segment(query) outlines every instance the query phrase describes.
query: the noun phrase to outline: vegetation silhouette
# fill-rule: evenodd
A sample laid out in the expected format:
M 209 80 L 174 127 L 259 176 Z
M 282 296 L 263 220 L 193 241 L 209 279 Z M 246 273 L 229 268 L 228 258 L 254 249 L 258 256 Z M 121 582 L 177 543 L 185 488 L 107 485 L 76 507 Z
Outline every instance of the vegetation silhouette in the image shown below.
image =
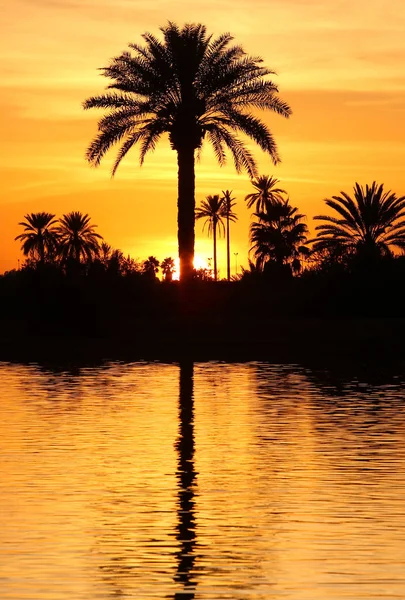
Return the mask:
M 24 216 L 25 221 L 19 223 L 24 229 L 24 233 L 19 235 L 14 239 L 22 242 L 22 251 L 24 255 L 29 257 L 34 260 L 39 260 L 39 262 L 44 263 L 46 259 L 54 257 L 58 242 L 58 233 L 56 227 L 57 221 L 54 214 L 44 212 L 31 213 Z
M 317 246 L 320 239 L 316 238 L 309 256 L 306 241 L 307 231 L 302 214 L 286 200 L 265 201 L 265 210 L 255 214 L 250 230 L 253 256 L 238 278 L 228 281 L 214 282 L 210 269 L 195 272 L 192 286 L 180 286 L 177 281 L 170 281 L 174 261 L 168 257 L 162 264 L 163 283 L 156 277 L 159 260 L 153 256 L 141 263 L 106 244 L 94 230 L 88 216 L 77 212 L 78 231 L 85 230 L 90 234 L 90 247 L 84 252 L 71 245 L 71 262 L 64 260 L 58 247 L 61 236 L 54 216 L 45 212 L 45 218 L 23 222 L 27 228 L 17 241 L 28 242 L 26 260 L 20 268 L 0 276 L 0 359 L 8 360 L 14 356 L 25 356 L 33 360 L 58 353 L 70 355 L 119 356 L 176 359 L 183 356 L 217 359 L 252 359 L 292 360 L 303 352 L 329 356 L 338 353 L 396 358 L 404 356 L 403 339 L 405 335 L 405 255 L 397 252 L 403 248 L 403 199 L 390 192 L 386 194 L 375 184 L 362 190 L 368 199 L 361 205 L 371 231 L 365 248 L 373 247 L 370 238 L 377 250 L 365 252 L 361 240 L 345 247 L 341 242 Z M 47 251 L 45 242 L 36 243 L 51 221 L 54 238 Z M 371 227 L 370 222 L 376 222 L 376 213 L 387 226 Z M 349 226 L 340 225 L 343 218 L 331 224 L 346 231 Z M 34 223 L 42 223 L 37 232 Z M 217 205 L 225 199 L 217 197 Z M 345 233 L 343 241 L 351 241 Z
M 171 148 L 177 152 L 178 172 L 178 239 L 180 266 L 180 279 L 190 281 L 193 276 L 195 212 L 195 152 L 200 150 L 206 137 L 211 144 L 219 164 L 225 165 L 227 148 L 231 153 L 237 172 L 246 171 L 251 178 L 257 175 L 256 161 L 248 148 L 236 134 L 237 131 L 250 138 L 265 152 L 269 154 L 274 164 L 280 161 L 275 141 L 267 125 L 249 112 L 250 108 L 269 110 L 287 118 L 292 112 L 288 104 L 279 98 L 277 86 L 265 77 L 275 72 L 263 66 L 260 58 L 248 56 L 240 45 L 231 45 L 233 38 L 227 32 L 214 39 L 202 24 L 186 24 L 182 28 L 172 22 L 161 28 L 163 41 L 150 33 L 143 34 L 144 45 L 129 44 L 130 50 L 112 59 L 110 65 L 102 70 L 104 76 L 111 80 L 108 93 L 89 98 L 84 103 L 84 109 L 97 108 L 109 111 L 98 123 L 99 132 L 89 146 L 86 156 L 91 165 L 97 166 L 107 151 L 116 144 L 121 143 L 112 171 L 115 173 L 121 161 L 134 145 L 140 143 L 140 163 L 142 164 L 147 153 L 155 148 L 161 134 L 168 133 Z
M 163 260 L 161 264 L 161 268 L 164 280 L 165 281 L 170 283 L 173 279 L 173 275 L 175 271 L 175 261 L 172 257 L 168 257 Z
M 144 261 L 143 266 L 143 272 L 149 277 L 153 280 L 155 280 L 157 275 L 157 274 L 160 264 L 159 260 L 155 257 L 153 256 L 149 256 L 147 260 Z
M 176 446 L 178 457 L 177 477 L 178 481 L 178 511 L 177 537 L 180 547 L 177 557 L 178 563 L 175 581 L 181 583 L 184 589 L 180 592 L 174 594 L 174 598 L 192 600 L 195 596 L 195 590 L 196 584 L 193 579 L 193 572 L 195 560 L 196 530 L 194 501 L 196 482 L 196 474 L 194 464 L 194 403 L 193 382 L 194 366 L 192 360 L 184 359 L 179 363 L 179 415 L 180 423 L 178 440 Z
M 353 197 L 343 191 L 338 195 L 325 200 L 326 205 L 334 210 L 338 216 L 318 215 L 313 219 L 324 222 L 315 228 L 318 236 L 312 241 L 315 252 L 324 250 L 343 253 L 369 261 L 384 257 L 392 257 L 392 247 L 405 250 L 405 196 L 398 197 L 392 191 L 384 192 L 383 184 L 379 185 L 374 181 L 371 185 L 361 186 L 356 182 L 354 186 L 354 192 Z
M 232 196 L 232 191 L 226 190 L 222 192 L 223 196 L 222 197 L 225 207 L 226 225 L 226 233 L 227 255 L 227 279 L 229 282 L 231 278 L 230 253 L 230 221 L 235 221 L 238 219 L 237 215 L 232 211 L 236 204 L 235 200 Z
M 203 226 L 203 230 L 204 232 L 205 225 L 208 224 L 208 235 L 213 235 L 213 248 L 214 270 L 214 279 L 216 282 L 218 277 L 217 262 L 217 231 L 220 235 L 225 233 L 225 228 L 224 219 L 226 219 L 228 223 L 237 219 L 236 215 L 231 210 L 224 198 L 217 195 L 210 195 L 202 202 L 200 207 L 196 209 L 196 219 L 206 219 Z
M 252 184 L 256 191 L 245 196 L 245 200 L 249 209 L 255 205 L 254 211 L 257 213 L 266 211 L 267 206 L 284 200 L 283 195 L 287 193 L 286 191 L 276 186 L 280 183 L 278 179 L 269 176 L 263 175 L 251 181 Z
M 58 251 L 63 262 L 72 261 L 79 263 L 83 260 L 90 260 L 94 257 L 98 256 L 100 249 L 100 240 L 102 240 L 102 236 L 94 231 L 95 225 L 90 224 L 90 218 L 88 214 L 84 214 L 78 211 L 73 211 L 61 217 L 57 231 L 58 235 Z
M 257 266 L 262 269 L 274 265 L 280 274 L 286 267 L 293 273 L 298 273 L 301 269 L 301 257 L 307 255 L 309 251 L 305 244 L 308 231 L 307 225 L 303 221 L 304 215 L 298 213 L 298 209 L 290 205 L 288 200 L 266 200 L 263 211 L 254 213 L 254 217 L 258 220 L 250 224 L 250 234 L 251 250 L 256 260 Z

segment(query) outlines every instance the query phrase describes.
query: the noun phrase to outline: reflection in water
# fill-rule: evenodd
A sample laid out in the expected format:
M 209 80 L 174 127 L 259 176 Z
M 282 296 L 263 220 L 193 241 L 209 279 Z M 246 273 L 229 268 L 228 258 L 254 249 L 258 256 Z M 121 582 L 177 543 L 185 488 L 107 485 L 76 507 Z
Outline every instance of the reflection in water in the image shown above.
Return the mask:
M 194 504 L 194 490 L 196 474 L 194 468 L 194 413 L 193 374 L 194 366 L 192 361 L 182 361 L 180 365 L 179 390 L 179 415 L 180 421 L 179 436 L 176 446 L 178 453 L 178 465 L 177 474 L 179 491 L 177 537 L 181 547 L 177 554 L 178 564 L 175 580 L 183 585 L 183 591 L 175 593 L 175 599 L 192 600 L 195 596 L 195 584 L 193 580 L 193 570 L 195 559 L 195 545 L 196 541 Z
M 295 365 L 192 363 L 175 364 L 143 363 L 113 363 L 100 367 L 54 372 L 33 366 L 0 365 L 0 519 L 0 583 L 2 600 L 108 600 L 115 598 L 214 600 L 360 600 L 405 598 L 405 521 L 403 503 L 405 492 L 405 386 L 402 374 L 389 373 L 378 381 L 362 375 L 334 377 Z

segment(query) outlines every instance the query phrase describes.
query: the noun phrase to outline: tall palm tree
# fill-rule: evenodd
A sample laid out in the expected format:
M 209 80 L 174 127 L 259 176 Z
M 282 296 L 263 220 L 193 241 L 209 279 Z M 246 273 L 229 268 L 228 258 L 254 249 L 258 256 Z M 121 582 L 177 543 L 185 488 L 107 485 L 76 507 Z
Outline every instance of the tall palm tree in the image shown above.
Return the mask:
M 314 250 L 342 250 L 369 258 L 376 256 L 391 256 L 393 246 L 405 250 L 405 196 L 398 197 L 392 191 L 384 192 L 383 184 L 379 185 L 374 181 L 371 186 L 362 187 L 356 182 L 354 186 L 354 193 L 353 197 L 343 191 L 329 199 L 325 199 L 325 203 L 336 212 L 338 216 L 318 215 L 313 218 L 324 222 L 315 228 L 318 233 L 316 238 L 312 240 Z
M 227 251 L 227 278 L 229 282 L 230 280 L 230 221 L 236 221 L 238 216 L 231 210 L 236 206 L 235 198 L 232 198 L 232 191 L 226 190 L 222 191 L 226 217 L 226 229 Z
M 280 183 L 278 179 L 267 176 L 261 176 L 251 181 L 251 182 L 256 191 L 247 195 L 245 200 L 249 209 L 255 204 L 255 212 L 258 213 L 266 210 L 267 203 L 282 202 L 283 200 L 283 194 L 286 194 L 286 191 L 276 186 Z
M 78 211 L 72 211 L 61 218 L 59 222 L 58 232 L 59 238 L 59 250 L 62 260 L 72 260 L 79 264 L 83 258 L 85 260 L 90 260 L 99 254 L 100 250 L 100 244 L 99 240 L 103 240 L 102 236 L 94 231 L 95 225 L 90 224 L 90 218 L 88 214 L 84 214 Z
M 208 223 L 208 235 L 213 235 L 214 280 L 217 281 L 217 230 L 220 235 L 225 233 L 224 217 L 226 219 L 226 208 L 224 199 L 217 195 L 210 195 L 201 203 L 201 207 L 196 209 L 196 219 L 205 219 L 203 230 Z M 231 220 L 235 220 L 236 216 L 230 213 L 229 217 Z
M 55 215 L 45 212 L 38 213 L 31 213 L 24 216 L 25 221 L 18 223 L 24 228 L 24 232 L 16 237 L 15 240 L 20 240 L 22 244 L 21 248 L 25 256 L 29 256 L 35 260 L 39 260 L 42 264 L 46 259 L 54 256 L 55 251 L 57 244 L 57 235 Z
M 129 50 L 112 59 L 110 65 L 102 70 L 104 76 L 111 80 L 108 93 L 89 98 L 84 103 L 84 109 L 94 108 L 107 109 L 107 113 L 98 123 L 99 132 L 87 150 L 87 160 L 97 167 L 107 151 L 117 143 L 121 144 L 111 173 L 115 173 L 121 161 L 134 145 L 139 143 L 141 165 L 148 151 L 153 150 L 162 134 L 168 133 L 171 148 L 177 152 L 178 174 L 178 240 L 181 280 L 191 280 L 193 273 L 195 230 L 195 151 L 201 149 L 204 138 L 209 139 L 220 166 L 226 163 L 226 149 L 230 150 L 237 172 L 245 169 L 251 178 L 257 175 L 256 163 L 250 151 L 238 136 L 237 131 L 254 140 L 276 165 L 279 160 L 276 144 L 267 125 L 248 112 L 250 108 L 271 110 L 285 117 L 290 116 L 291 108 L 277 96 L 278 88 L 265 77 L 274 72 L 262 66 L 260 58 L 247 56 L 240 45 L 231 45 L 232 37 L 226 33 L 214 39 L 202 24 L 186 24 L 181 28 L 171 21 L 162 29 L 163 41 L 149 33 L 143 34 L 144 45 L 130 43 Z
M 263 268 L 267 262 L 272 262 L 281 267 L 288 265 L 294 272 L 298 272 L 301 267 L 300 258 L 308 253 L 306 246 L 308 228 L 303 221 L 304 215 L 297 213 L 298 209 L 290 205 L 288 199 L 284 201 L 277 201 L 267 205 L 265 211 L 253 214 L 257 221 L 252 223 L 250 227 L 250 236 L 251 248 L 259 268 Z

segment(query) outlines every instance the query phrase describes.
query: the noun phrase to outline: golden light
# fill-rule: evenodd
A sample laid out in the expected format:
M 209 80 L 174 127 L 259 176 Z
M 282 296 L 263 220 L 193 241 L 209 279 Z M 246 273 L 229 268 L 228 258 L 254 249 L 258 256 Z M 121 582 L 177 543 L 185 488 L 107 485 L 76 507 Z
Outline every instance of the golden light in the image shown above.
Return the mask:
M 200 255 L 195 255 L 194 260 L 194 267 L 196 270 L 203 269 L 212 270 L 212 265 L 209 263 L 213 260 L 209 258 L 205 258 Z M 178 281 L 180 276 L 179 258 L 177 257 L 175 260 L 175 269 L 173 273 L 172 279 Z

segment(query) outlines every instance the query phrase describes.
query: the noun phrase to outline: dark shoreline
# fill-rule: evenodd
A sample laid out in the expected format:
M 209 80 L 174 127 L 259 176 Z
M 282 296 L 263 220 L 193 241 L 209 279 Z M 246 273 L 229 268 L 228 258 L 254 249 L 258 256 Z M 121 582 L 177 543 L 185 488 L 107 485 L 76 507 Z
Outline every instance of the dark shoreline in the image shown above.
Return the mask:
M 277 363 L 314 363 L 327 367 L 339 363 L 366 365 L 390 364 L 405 365 L 405 318 L 305 318 L 301 317 L 259 320 L 248 318 L 236 323 L 208 317 L 202 319 L 184 318 L 180 320 L 139 319 L 116 328 L 83 334 L 66 330 L 58 331 L 41 331 L 42 327 L 28 328 L 10 323 L 3 326 L 0 341 L 0 362 L 26 362 L 95 363 L 120 360 L 127 361 L 147 360 L 152 361 L 175 362 L 185 359 L 197 361 L 221 361 L 232 362 L 265 361 Z

